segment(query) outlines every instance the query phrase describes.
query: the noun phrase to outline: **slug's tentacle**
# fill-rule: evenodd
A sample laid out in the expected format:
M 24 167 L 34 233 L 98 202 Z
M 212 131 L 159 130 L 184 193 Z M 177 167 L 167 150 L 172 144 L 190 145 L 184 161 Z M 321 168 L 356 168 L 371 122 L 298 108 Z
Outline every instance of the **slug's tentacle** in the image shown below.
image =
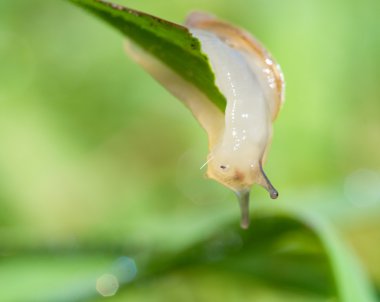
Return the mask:
M 249 190 L 247 190 L 245 191 L 237 192 L 236 194 L 238 199 L 241 212 L 241 219 L 240 224 L 243 229 L 248 229 L 250 223 L 249 208 L 250 193 Z
M 261 179 L 262 180 L 258 183 L 262 186 L 267 190 L 270 195 L 271 198 L 273 199 L 277 199 L 279 195 L 278 191 L 275 189 L 266 175 L 262 167 L 262 165 L 260 162 L 259 167 L 260 165 Z

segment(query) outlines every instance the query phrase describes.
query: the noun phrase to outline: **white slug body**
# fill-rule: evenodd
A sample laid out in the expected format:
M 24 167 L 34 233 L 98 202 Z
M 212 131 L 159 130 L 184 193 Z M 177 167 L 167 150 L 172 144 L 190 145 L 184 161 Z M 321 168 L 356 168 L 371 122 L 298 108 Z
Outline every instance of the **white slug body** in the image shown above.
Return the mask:
M 217 85 L 227 100 L 224 130 L 223 134 L 215 145 L 210 147 L 207 175 L 230 188 L 235 192 L 239 200 L 242 215 L 241 226 L 246 229 L 249 224 L 249 191 L 253 184 L 257 183 L 269 191 L 271 198 L 277 198 L 278 194 L 264 173 L 262 166 L 265 161 L 272 137 L 272 122 L 276 117 L 283 102 L 284 81 L 281 70 L 268 53 L 259 43 L 246 32 L 203 13 L 192 13 L 187 22 L 193 35 L 201 41 L 202 50 L 208 57 L 215 75 Z
M 227 106 L 224 114 L 201 92 L 193 85 L 185 81 L 162 63 L 134 45 L 128 45 L 127 52 L 173 94 L 184 102 L 207 132 L 209 137 L 209 150 L 207 176 L 221 183 L 235 192 L 239 200 L 242 214 L 241 226 L 246 229 L 249 224 L 249 192 L 253 184 L 259 184 L 269 191 L 271 198 L 277 198 L 278 194 L 266 176 L 262 168 L 268 152 L 272 137 L 272 123 L 276 118 L 284 99 L 284 83 L 281 70 L 267 51 L 252 37 L 246 32 L 206 14 L 196 12 L 189 15 L 186 23 L 190 31 L 201 43 L 202 50 L 207 56 L 214 72 L 217 86 L 227 100 Z
M 208 173 L 210 177 L 215 178 L 235 191 L 248 190 L 256 180 L 256 171 L 262 159 L 271 136 L 272 129 L 270 108 L 265 98 L 265 89 L 257 75 L 252 70 L 243 55 L 225 43 L 218 37 L 212 33 L 202 30 L 195 29 L 190 31 L 201 41 L 202 49 L 209 59 L 216 77 L 216 84 L 228 101 L 225 113 L 225 123 L 223 135 L 218 143 L 210 151 L 210 159 Z

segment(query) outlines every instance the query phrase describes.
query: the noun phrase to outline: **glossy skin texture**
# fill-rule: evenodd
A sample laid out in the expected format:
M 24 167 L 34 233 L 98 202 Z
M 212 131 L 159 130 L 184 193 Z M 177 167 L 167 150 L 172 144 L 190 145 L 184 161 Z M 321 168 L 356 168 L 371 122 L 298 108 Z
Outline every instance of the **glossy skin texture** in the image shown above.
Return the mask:
M 190 28 L 191 33 L 201 41 L 202 50 L 208 57 L 216 78 L 216 84 L 227 99 L 227 103 L 223 133 L 209 149 L 207 176 L 221 183 L 235 192 L 238 198 L 241 210 L 241 228 L 249 228 L 249 193 L 252 185 L 258 184 L 267 189 L 272 199 L 277 198 L 278 194 L 265 174 L 262 166 L 266 159 L 272 137 L 272 123 L 276 118 L 284 100 L 284 83 L 282 71 L 262 45 L 246 32 L 207 14 L 195 12 L 189 16 L 186 23 Z
M 168 90 L 186 105 L 207 133 L 209 141 L 209 150 L 207 175 L 234 191 L 238 198 L 242 213 L 241 226 L 246 229 L 249 224 L 249 193 L 252 185 L 256 183 L 264 187 L 269 191 L 271 198 L 276 198 L 278 194 L 264 173 L 262 166 L 265 161 L 269 148 L 272 136 L 272 123 L 275 119 L 283 102 L 283 94 L 284 86 L 281 70 L 266 50 L 252 37 L 244 31 L 204 13 L 191 13 L 187 20 L 186 25 L 190 32 L 200 40 L 203 52 L 207 55 L 216 77 L 216 84 L 227 99 L 227 107 L 225 112 L 220 111 L 198 88 L 194 86 L 157 59 L 136 45 L 130 43 L 126 43 L 126 50 L 133 59 L 137 62 Z
M 208 57 L 216 77 L 216 84 L 227 99 L 227 107 L 225 113 L 225 123 L 223 136 L 210 152 L 210 161 L 208 165 L 208 176 L 222 183 L 236 192 L 247 190 L 255 183 L 260 175 L 259 163 L 261 162 L 272 133 L 271 114 L 269 106 L 265 98 L 265 93 L 257 74 L 253 72 L 243 55 L 225 43 L 214 34 L 203 30 L 193 29 L 191 33 L 201 41 L 202 50 Z

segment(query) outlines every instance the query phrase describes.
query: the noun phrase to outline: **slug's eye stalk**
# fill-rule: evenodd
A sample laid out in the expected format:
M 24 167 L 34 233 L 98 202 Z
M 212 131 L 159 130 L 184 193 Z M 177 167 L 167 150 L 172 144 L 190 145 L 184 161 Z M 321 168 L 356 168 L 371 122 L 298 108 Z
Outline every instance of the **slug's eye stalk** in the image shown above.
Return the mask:
M 242 190 L 244 191 L 239 191 L 235 192 L 239 201 L 239 205 L 241 210 L 241 220 L 240 222 L 241 228 L 246 229 L 248 229 L 250 223 L 249 210 L 249 204 L 250 194 L 249 190 Z
M 261 181 L 258 183 L 262 186 L 267 190 L 269 194 L 272 199 L 277 199 L 279 195 L 278 191 L 275 189 L 266 175 L 262 167 L 262 165 L 260 162 L 259 164 L 261 175 Z

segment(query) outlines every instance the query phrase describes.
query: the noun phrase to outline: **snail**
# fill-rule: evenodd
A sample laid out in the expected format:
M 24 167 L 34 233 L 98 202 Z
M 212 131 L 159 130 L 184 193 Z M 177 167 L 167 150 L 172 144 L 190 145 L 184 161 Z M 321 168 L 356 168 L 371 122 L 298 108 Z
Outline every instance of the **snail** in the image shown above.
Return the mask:
M 265 174 L 263 168 L 272 139 L 272 125 L 284 101 L 284 80 L 280 67 L 258 41 L 245 31 L 218 19 L 211 15 L 199 12 L 194 12 L 189 15 L 185 23 L 190 33 L 200 41 L 202 51 L 208 58 L 215 76 L 216 85 L 225 97 L 228 102 L 224 113 L 220 110 L 196 87 L 182 78 L 171 69 L 139 47 L 131 43 L 127 43 L 126 49 L 130 56 L 141 65 L 157 80 L 188 107 L 201 125 L 207 132 L 209 140 L 209 153 L 207 159 L 207 169 L 206 176 L 217 181 L 235 192 L 238 198 L 241 210 L 241 228 L 249 228 L 249 196 L 251 187 L 255 184 L 259 184 L 267 190 L 273 199 L 278 197 L 278 193 Z

